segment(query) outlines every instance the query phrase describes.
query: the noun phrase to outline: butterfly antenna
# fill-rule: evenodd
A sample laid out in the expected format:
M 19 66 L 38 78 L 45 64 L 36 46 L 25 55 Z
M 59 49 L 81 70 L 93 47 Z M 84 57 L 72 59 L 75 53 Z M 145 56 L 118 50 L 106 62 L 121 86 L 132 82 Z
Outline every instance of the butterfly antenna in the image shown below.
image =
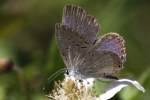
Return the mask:
M 58 76 L 66 70 L 66 68 L 61 68 L 63 69 L 60 69 L 54 73 L 47 79 L 46 83 L 43 88 L 44 93 L 46 90 L 47 92 L 47 87 L 50 87 L 50 85 L 54 79 L 58 77 Z
M 53 81 L 53 79 L 54 79 L 66 70 L 66 68 L 61 68 L 63 69 L 60 69 L 51 75 L 48 79 L 49 80 Z

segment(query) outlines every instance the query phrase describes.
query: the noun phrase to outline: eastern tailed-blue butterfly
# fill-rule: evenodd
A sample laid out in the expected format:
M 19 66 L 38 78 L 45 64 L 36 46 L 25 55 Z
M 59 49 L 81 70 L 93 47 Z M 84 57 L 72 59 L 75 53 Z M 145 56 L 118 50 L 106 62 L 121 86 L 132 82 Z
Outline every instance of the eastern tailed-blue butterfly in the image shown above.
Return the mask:
M 63 13 L 62 22 L 56 24 L 55 29 L 57 44 L 65 64 L 68 70 L 70 75 L 78 76 L 81 78 L 98 78 L 96 79 L 103 78 L 111 78 L 116 79 L 115 75 L 114 74 L 123 68 L 123 64 L 126 58 L 125 46 L 123 45 L 125 44 L 124 40 L 119 34 L 115 33 L 108 33 L 98 38 L 95 33 L 98 33 L 100 29 L 98 22 L 97 22 L 95 17 L 90 15 L 82 8 L 77 6 L 71 5 L 66 5 L 64 8 Z
M 126 58 L 125 42 L 123 38 L 119 34 L 111 32 L 99 37 L 99 39 L 96 35 L 96 33 L 98 33 L 100 29 L 95 17 L 90 15 L 82 8 L 78 6 L 70 5 L 66 5 L 64 8 L 63 13 L 62 22 L 56 24 L 55 29 L 57 44 L 63 59 L 66 66 L 67 67 L 58 71 L 49 78 L 50 79 L 54 78 L 60 73 L 67 69 L 67 73 L 69 77 L 65 77 L 65 81 L 56 88 L 56 95 L 52 95 L 52 97 L 56 97 L 62 99 L 62 97 L 67 96 L 66 93 L 70 93 L 71 92 L 66 92 L 64 82 L 68 87 L 72 89 L 68 83 L 68 79 L 75 79 L 73 86 L 78 86 L 78 81 L 76 82 L 76 79 L 82 79 L 86 81 L 86 83 L 91 77 L 92 79 L 91 81 L 93 85 L 93 79 L 114 79 L 107 87 L 104 91 L 104 92 L 94 99 L 92 100 L 106 100 L 111 98 L 118 92 L 123 88 L 129 86 L 127 85 L 131 85 L 135 87 L 139 90 L 143 92 L 146 90 L 136 81 L 128 79 L 118 79 L 115 75 L 116 72 L 120 71 L 123 67 L 123 63 L 125 62 Z M 84 84 L 84 86 L 90 86 L 92 85 L 88 85 Z M 84 100 L 85 100 L 86 95 L 84 95 Z M 83 87 L 81 88 L 79 87 L 77 88 L 82 89 Z M 71 77 L 69 76 L 73 76 L 73 78 Z M 88 93 L 86 89 L 86 92 Z

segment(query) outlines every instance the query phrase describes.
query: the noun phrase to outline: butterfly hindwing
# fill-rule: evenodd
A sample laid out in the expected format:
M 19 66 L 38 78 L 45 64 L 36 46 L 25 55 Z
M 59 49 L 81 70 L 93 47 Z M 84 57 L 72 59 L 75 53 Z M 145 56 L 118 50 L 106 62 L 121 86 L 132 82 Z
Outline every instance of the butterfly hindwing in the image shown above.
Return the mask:
M 113 77 L 113 73 L 114 73 L 122 69 L 122 66 L 126 58 L 125 45 L 124 47 L 125 43 L 123 37 L 116 33 L 106 33 L 108 34 L 104 35 L 94 44 L 92 49 L 88 51 L 88 53 L 86 55 L 86 62 L 85 60 L 86 72 L 84 69 L 85 67 L 81 67 L 81 71 L 84 70 L 84 73 L 87 75 L 96 77 L 100 76 L 105 77 L 105 75 L 107 76 L 112 75 Z
M 110 51 L 118 55 L 120 58 L 122 62 L 123 63 L 126 59 L 126 53 L 125 46 L 125 42 L 123 38 L 123 36 L 122 38 L 119 34 L 115 33 L 111 33 L 113 32 L 109 33 L 108 33 L 104 35 L 98 40 L 96 46 L 97 44 L 96 49 L 99 50 L 105 50 Z
M 92 77 L 97 78 L 104 77 L 108 75 L 113 75 L 113 74 L 121 69 L 120 66 L 121 64 L 119 56 L 112 52 L 103 50 L 102 51 L 98 51 L 95 49 L 93 49 L 88 52 L 87 53 L 85 56 L 86 59 L 85 59 L 83 64 L 80 66 L 79 67 L 79 72 L 87 77 Z

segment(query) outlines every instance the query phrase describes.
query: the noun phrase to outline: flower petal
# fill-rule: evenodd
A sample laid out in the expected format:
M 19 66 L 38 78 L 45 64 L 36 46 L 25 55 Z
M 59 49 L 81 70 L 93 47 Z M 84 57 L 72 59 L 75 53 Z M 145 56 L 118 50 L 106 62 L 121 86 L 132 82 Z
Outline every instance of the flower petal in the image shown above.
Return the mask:
M 135 87 L 139 90 L 143 92 L 145 92 L 145 90 L 137 81 L 128 79 L 119 79 L 121 80 L 117 80 L 112 82 L 108 85 L 104 91 L 106 91 L 100 95 L 96 100 L 107 100 L 111 98 L 122 89 L 125 87 L 129 86 L 130 85 Z
M 125 79 L 121 79 L 117 81 L 125 84 L 132 85 L 138 89 L 139 90 L 143 92 L 145 92 L 145 90 L 143 86 L 141 85 L 140 84 L 140 83 L 134 80 Z

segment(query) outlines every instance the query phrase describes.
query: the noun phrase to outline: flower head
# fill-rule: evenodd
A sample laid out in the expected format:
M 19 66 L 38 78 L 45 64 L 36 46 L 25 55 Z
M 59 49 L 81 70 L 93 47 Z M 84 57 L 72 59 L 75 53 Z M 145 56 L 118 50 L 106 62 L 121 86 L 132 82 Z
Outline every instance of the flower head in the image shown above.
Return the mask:
M 55 82 L 55 85 L 53 91 L 52 89 L 52 93 L 49 94 L 48 97 L 55 100 L 107 100 L 111 98 L 125 87 L 129 86 L 133 86 L 137 88 L 139 90 L 143 92 L 145 92 L 145 90 L 137 81 L 128 79 L 124 79 L 114 80 L 108 83 L 102 93 L 98 95 L 97 94 L 93 89 L 94 84 L 95 80 L 95 79 L 92 78 L 88 79 L 84 79 L 81 81 L 74 78 L 76 77 L 68 76 L 66 75 L 65 79 L 62 81 Z

